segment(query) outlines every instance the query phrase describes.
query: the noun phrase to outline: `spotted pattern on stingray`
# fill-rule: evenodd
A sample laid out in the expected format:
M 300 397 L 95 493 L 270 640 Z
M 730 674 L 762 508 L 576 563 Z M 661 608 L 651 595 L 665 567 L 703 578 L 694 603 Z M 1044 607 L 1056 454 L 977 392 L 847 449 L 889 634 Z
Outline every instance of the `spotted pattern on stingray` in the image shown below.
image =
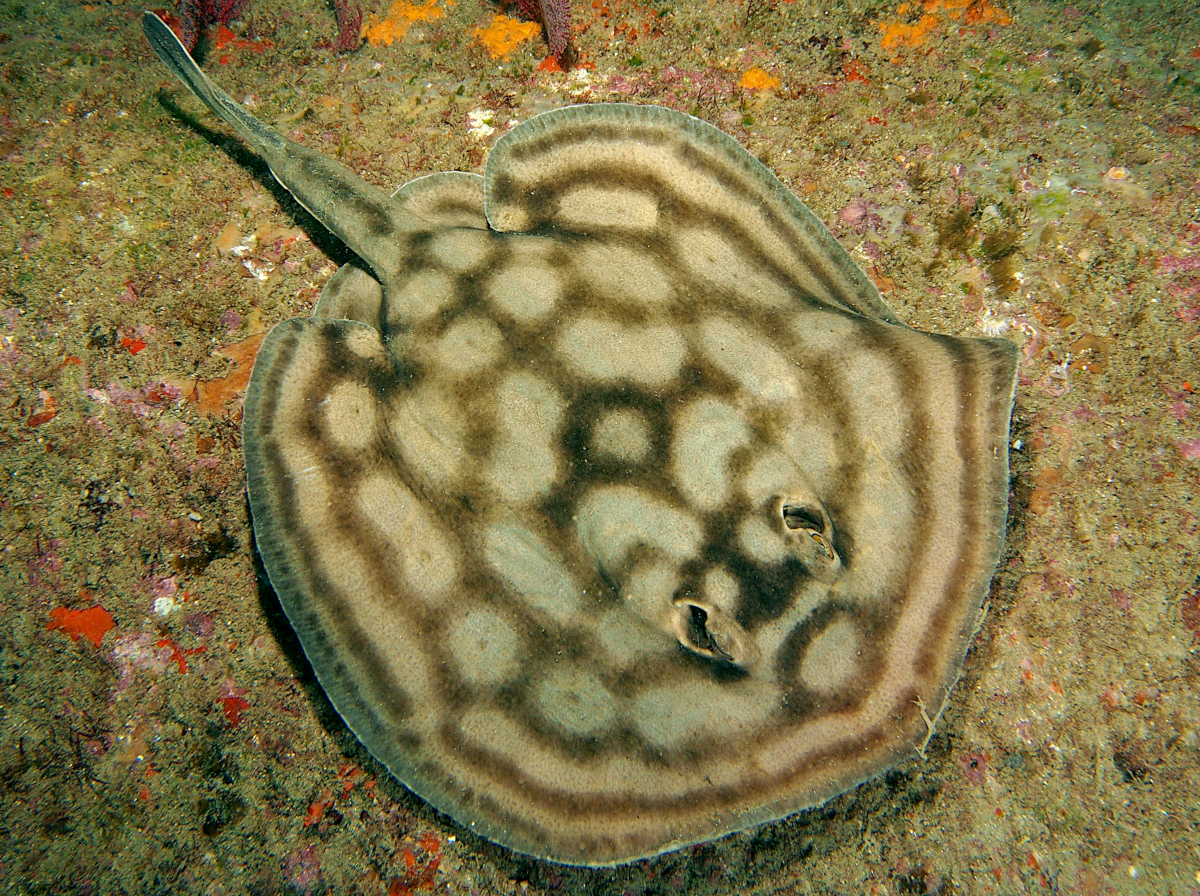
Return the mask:
M 280 322 L 263 342 L 246 395 L 243 433 L 256 545 L 279 598 L 330 701 L 374 756 L 407 786 L 467 827 L 525 854 L 598 866 L 656 854 L 813 807 L 892 766 L 923 743 L 959 672 L 1001 549 L 1007 505 L 1007 442 L 1017 359 L 1010 342 L 931 335 L 904 326 L 819 220 L 729 136 L 692 117 L 654 107 L 603 105 L 558 109 L 520 125 L 496 143 L 483 177 L 455 172 L 420 178 L 390 195 L 257 122 L 207 79 L 156 17 L 147 13 L 145 31 L 159 57 L 257 151 L 288 190 L 361 258 L 331 277 L 311 318 Z

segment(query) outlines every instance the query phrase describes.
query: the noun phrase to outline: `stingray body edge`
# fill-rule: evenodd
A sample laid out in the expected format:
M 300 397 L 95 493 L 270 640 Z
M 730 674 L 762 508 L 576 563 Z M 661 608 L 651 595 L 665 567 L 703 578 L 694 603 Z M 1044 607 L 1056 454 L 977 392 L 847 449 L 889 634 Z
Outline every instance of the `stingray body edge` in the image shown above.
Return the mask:
M 279 323 L 263 341 L 246 394 L 243 420 L 248 489 L 256 542 L 272 584 L 330 701 L 370 752 L 411 790 L 470 829 L 520 852 L 574 865 L 611 865 L 657 854 L 814 807 L 887 769 L 922 745 L 959 672 L 1002 548 L 1008 489 L 1008 429 L 1015 387 L 1016 349 L 1005 340 L 934 336 L 902 325 L 860 269 L 800 201 L 731 138 L 697 119 L 661 108 L 608 104 L 567 108 L 532 118 L 498 141 L 482 177 L 452 172 L 417 179 L 390 196 L 253 121 L 201 73 L 159 19 L 147 13 L 147 36 L 175 74 L 264 155 L 283 185 L 363 259 L 331 277 L 312 317 Z

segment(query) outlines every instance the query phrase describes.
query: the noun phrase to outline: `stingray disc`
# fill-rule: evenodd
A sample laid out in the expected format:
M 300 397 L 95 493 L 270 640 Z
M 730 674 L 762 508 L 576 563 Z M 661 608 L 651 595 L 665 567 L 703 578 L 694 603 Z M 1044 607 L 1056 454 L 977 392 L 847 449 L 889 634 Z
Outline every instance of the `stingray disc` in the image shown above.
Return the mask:
M 656 107 L 577 106 L 535 117 L 500 139 L 482 177 L 451 173 L 416 180 L 391 197 L 256 122 L 202 75 L 178 45 L 148 22 L 152 44 L 178 75 L 265 157 L 282 183 L 364 260 L 332 277 L 313 316 L 274 327 L 258 355 L 244 404 L 245 457 L 256 541 L 272 583 L 331 702 L 372 754 L 412 790 L 469 828 L 517 850 L 567 863 L 610 864 L 655 854 L 812 807 L 881 772 L 920 746 L 957 676 L 1002 546 L 1007 494 L 1007 444 L 1017 356 L 1008 341 L 937 336 L 904 327 L 829 232 L 774 176 L 725 134 L 694 118 Z

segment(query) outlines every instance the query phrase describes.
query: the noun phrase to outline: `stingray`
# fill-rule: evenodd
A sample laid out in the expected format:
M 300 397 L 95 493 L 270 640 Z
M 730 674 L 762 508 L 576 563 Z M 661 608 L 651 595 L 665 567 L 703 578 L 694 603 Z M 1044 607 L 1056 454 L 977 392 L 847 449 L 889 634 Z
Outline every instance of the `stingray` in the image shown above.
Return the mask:
M 736 140 L 696 118 L 658 107 L 609 104 L 568 107 L 533 117 L 497 140 L 483 174 L 433 173 L 390 194 L 258 122 L 202 73 L 166 25 L 147 12 L 143 29 L 160 60 L 264 159 L 279 182 L 358 257 L 331 277 L 310 318 L 281 321 L 262 343 L 244 399 L 244 447 L 254 538 L 269 578 L 326 695 L 365 748 L 404 785 L 467 828 L 519 852 L 575 865 L 615 865 L 748 828 L 826 802 L 922 750 L 959 674 L 1002 548 L 1008 496 L 1008 436 L 1017 358 L 1009 341 L 928 334 L 905 326 L 823 224 Z

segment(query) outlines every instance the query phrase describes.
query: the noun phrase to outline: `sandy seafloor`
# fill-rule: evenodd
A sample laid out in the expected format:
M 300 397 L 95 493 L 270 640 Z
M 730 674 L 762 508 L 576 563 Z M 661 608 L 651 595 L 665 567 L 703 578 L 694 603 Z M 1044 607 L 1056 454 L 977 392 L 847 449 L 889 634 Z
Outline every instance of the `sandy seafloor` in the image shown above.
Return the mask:
M 653 101 L 702 116 L 733 134 L 810 204 L 871 273 L 905 322 L 937 333 L 1004 333 L 1024 350 L 1013 424 L 1012 497 L 1007 543 L 983 625 L 929 752 L 821 808 L 739 835 L 615 870 L 576 870 L 524 858 L 472 836 L 397 785 L 357 744 L 322 697 L 256 564 L 245 498 L 238 391 L 263 328 L 310 311 L 321 286 L 346 255 L 152 57 L 141 36 L 138 4 L 5 0 L 0 7 L 0 706 L 0 890 L 7 893 L 717 894 L 1200 893 L 1200 340 L 1200 18 L 1195 3 L 853 2 L 575 2 L 572 33 L 582 70 L 543 72 L 541 38 L 494 60 L 475 35 L 498 11 L 492 3 L 462 0 L 388 45 L 335 56 L 333 11 L 321 3 L 256 0 L 232 44 L 209 40 L 204 66 L 263 119 L 391 188 L 429 171 L 480 170 L 489 147 L 511 123 L 573 101 Z

